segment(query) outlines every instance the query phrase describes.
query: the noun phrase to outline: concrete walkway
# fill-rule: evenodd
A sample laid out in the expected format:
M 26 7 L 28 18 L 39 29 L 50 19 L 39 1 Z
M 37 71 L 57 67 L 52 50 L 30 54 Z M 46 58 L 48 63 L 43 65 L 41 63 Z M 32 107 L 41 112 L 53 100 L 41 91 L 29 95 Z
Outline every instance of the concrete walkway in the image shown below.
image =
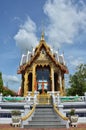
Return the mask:
M 0 130 L 86 130 L 86 124 L 78 124 L 78 126 L 73 128 L 71 126 L 69 129 L 65 128 L 58 128 L 60 129 L 54 128 L 33 128 L 23 129 L 25 128 L 21 129 L 23 128 L 13 127 L 10 125 L 3 124 L 2 126 L 0 123 Z

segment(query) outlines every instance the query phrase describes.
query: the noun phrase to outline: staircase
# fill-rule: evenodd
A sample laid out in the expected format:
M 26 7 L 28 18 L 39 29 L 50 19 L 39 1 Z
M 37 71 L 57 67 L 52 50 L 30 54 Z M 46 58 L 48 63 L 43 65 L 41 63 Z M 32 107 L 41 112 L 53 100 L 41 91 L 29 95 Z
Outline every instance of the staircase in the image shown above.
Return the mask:
M 50 105 L 45 104 L 47 105 L 37 105 L 35 111 L 34 116 L 33 116 L 31 121 L 30 122 L 29 120 L 27 125 L 24 125 L 24 128 L 66 128 L 66 124 L 63 124 L 63 123 L 60 118 L 54 111 L 53 106 L 49 104 Z

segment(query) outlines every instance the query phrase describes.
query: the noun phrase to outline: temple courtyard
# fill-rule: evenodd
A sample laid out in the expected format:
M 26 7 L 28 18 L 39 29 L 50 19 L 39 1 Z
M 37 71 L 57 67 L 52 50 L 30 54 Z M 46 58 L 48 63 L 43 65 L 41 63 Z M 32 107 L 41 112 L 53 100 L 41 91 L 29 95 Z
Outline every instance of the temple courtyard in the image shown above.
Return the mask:
M 76 127 L 71 127 L 67 129 L 68 128 L 28 128 L 28 129 L 29 130 L 86 130 L 86 124 L 78 124 L 78 126 Z M 12 125 L 0 124 L 0 130 L 28 130 L 26 128 L 21 129 L 23 128 L 14 127 L 10 126 Z
M 62 53 L 61 55 L 56 51 L 51 48 L 46 42 L 44 37 L 44 33 L 42 32 L 41 38 L 38 45 L 30 52 L 28 51 L 26 55 L 23 54 L 21 58 L 20 64 L 17 71 L 18 74 L 21 74 L 21 87 L 19 90 L 18 96 L 13 97 L 9 95 L 10 96 L 4 96 L 1 92 L 0 97 L 0 130 L 12 130 L 16 129 L 17 130 L 35 129 L 45 130 L 50 129 L 57 130 L 55 129 L 64 130 L 74 130 L 72 129 L 86 130 L 86 93 L 84 93 L 84 96 L 77 96 L 79 95 L 73 96 L 66 96 L 65 89 L 65 77 L 64 75 L 69 73 L 68 69 L 65 63 L 64 55 Z M 71 110 L 74 110 L 74 114 L 71 115 Z M 13 110 L 14 112 L 16 114 L 13 114 Z M 2 124 L 4 123 L 5 125 Z M 21 128 L 18 127 L 20 126 Z

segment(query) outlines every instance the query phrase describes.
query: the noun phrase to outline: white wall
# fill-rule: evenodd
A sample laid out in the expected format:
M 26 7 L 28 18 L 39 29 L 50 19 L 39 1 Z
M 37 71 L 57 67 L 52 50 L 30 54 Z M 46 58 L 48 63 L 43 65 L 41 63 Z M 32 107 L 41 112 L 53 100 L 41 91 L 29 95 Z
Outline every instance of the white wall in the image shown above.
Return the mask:
M 79 117 L 78 122 L 79 123 L 86 123 L 86 117 Z
M 10 118 L 0 118 L 0 124 L 11 124 L 12 123 L 12 119 Z

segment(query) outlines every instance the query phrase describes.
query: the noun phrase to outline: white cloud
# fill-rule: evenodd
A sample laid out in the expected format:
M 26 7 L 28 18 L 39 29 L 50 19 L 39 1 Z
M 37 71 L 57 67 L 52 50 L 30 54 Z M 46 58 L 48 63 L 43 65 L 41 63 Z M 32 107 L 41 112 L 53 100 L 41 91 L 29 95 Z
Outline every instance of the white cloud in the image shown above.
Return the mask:
M 72 44 L 77 36 L 78 34 L 79 36 L 80 31 L 85 31 L 86 25 L 86 4 L 82 1 L 84 0 L 80 0 L 75 3 L 74 2 L 73 0 L 67 1 L 69 0 L 47 0 L 47 2 L 45 4 L 44 8 L 44 12 L 47 16 L 48 17 L 49 23 L 46 29 L 46 34 L 48 37 L 48 42 L 51 43 L 57 47 L 59 47 L 63 44 L 65 43 Z
M 79 35 L 80 35 L 81 31 L 86 32 L 85 30 L 86 26 L 86 3 L 82 2 L 85 0 L 79 0 L 75 2 L 74 0 L 69 0 L 71 1 L 65 0 L 47 0 L 45 4 L 43 10 L 44 8 L 44 13 L 45 13 L 48 19 L 48 24 L 46 21 L 45 33 L 48 39 L 48 43 L 54 46 L 55 47 L 59 48 L 63 44 L 73 44 L 75 39 L 78 39 Z M 35 47 L 38 42 L 38 40 L 36 34 L 36 23 L 29 17 L 28 17 L 24 24 L 20 26 L 20 27 L 17 33 L 14 37 L 15 41 L 16 39 L 16 44 L 22 49 L 20 50 L 24 50 L 24 51 L 29 49 L 29 51 L 32 47 L 33 46 Z
M 16 16 L 12 18 L 11 21 L 12 22 L 17 21 L 18 22 L 22 22 L 22 20 L 20 19 L 21 18 Z
M 68 63 L 67 61 L 68 64 L 67 65 L 70 73 L 76 72 L 75 71 L 75 70 L 77 67 L 78 66 L 81 64 L 84 64 L 84 60 L 83 57 L 77 57 L 77 58 L 73 56 L 68 56 L 67 59 Z
M 77 66 L 84 62 L 82 57 L 77 57 L 79 58 L 75 59 L 70 63 L 72 64 L 70 65 Z
M 32 21 L 30 17 L 28 17 L 26 23 L 25 21 L 24 25 L 21 25 L 19 30 L 15 36 L 14 37 L 15 41 L 16 39 L 16 44 L 19 46 L 22 51 L 24 51 L 28 50 L 32 48 L 32 46 L 35 46 L 38 42 L 36 35 L 36 24 Z
M 20 81 L 17 76 L 13 75 L 7 75 L 3 74 L 2 77 L 3 77 L 3 81 L 6 83 L 19 83 Z

